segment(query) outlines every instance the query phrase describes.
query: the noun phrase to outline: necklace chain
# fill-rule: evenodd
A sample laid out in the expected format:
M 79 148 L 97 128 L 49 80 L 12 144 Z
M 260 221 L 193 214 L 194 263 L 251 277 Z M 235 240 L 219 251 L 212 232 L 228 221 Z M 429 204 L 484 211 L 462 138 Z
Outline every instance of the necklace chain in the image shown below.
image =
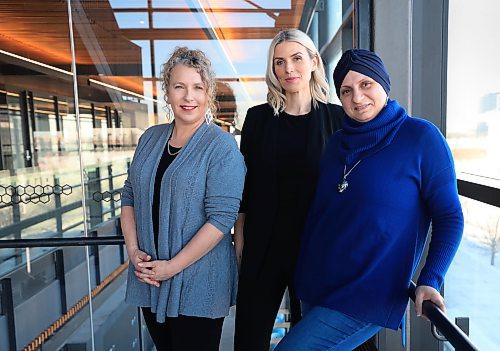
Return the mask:
M 170 150 L 170 140 L 168 140 L 167 145 L 167 152 L 170 156 L 174 156 L 178 154 L 182 149 L 182 147 L 177 150 L 178 151 L 172 152 Z
M 338 191 L 341 193 L 347 189 L 348 185 L 347 178 L 349 175 L 356 167 L 361 161 L 362 160 L 358 160 L 356 164 L 346 173 L 347 167 L 346 163 L 344 166 L 344 172 L 342 181 L 338 185 Z

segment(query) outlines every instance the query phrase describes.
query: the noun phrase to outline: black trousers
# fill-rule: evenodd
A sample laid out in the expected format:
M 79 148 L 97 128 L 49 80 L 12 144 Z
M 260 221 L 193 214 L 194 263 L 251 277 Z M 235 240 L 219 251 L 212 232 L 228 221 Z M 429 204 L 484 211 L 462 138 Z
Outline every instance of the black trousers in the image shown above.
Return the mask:
M 167 317 L 165 323 L 157 323 L 156 316 L 149 308 L 142 307 L 142 311 L 149 332 L 158 351 L 198 351 L 202 350 L 211 351 L 219 351 L 219 347 L 221 336 L 224 317 L 215 319 L 180 315 L 177 317 Z
M 295 263 L 295 258 L 291 261 L 284 260 L 278 255 L 267 255 L 264 264 L 264 269 L 259 270 L 259 273 L 251 277 L 245 275 L 245 271 L 241 272 L 238 289 L 235 326 L 234 351 L 269 351 L 270 339 L 276 316 L 286 289 L 288 287 L 290 302 L 291 324 L 292 326 L 300 321 L 301 317 L 300 301 L 296 298 L 293 284 Z M 245 254 L 242 259 L 245 260 Z

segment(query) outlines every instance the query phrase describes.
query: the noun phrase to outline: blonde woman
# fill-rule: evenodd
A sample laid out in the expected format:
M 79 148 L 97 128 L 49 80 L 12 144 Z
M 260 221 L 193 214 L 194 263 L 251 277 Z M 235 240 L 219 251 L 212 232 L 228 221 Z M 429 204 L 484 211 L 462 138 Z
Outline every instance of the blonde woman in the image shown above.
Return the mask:
M 235 350 L 268 351 L 274 321 L 287 286 L 290 294 L 292 325 L 300 321 L 300 305 L 294 294 L 293 282 L 294 270 L 302 231 L 305 223 L 307 211 L 314 194 L 319 168 L 319 161 L 329 137 L 341 127 L 342 108 L 328 103 L 329 89 L 322 60 L 312 40 L 300 30 L 290 29 L 278 33 L 272 41 L 269 51 L 266 79 L 268 87 L 267 103 L 249 108 L 241 134 L 241 151 L 244 156 L 247 169 L 243 199 L 235 229 L 235 245 L 240 267 L 235 333 Z

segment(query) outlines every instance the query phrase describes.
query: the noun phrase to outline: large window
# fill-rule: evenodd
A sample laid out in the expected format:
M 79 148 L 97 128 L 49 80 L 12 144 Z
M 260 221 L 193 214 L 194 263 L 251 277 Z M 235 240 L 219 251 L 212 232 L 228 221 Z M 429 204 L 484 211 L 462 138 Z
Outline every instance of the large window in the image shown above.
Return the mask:
M 480 0 L 473 2 L 462 0 L 450 1 L 449 23 L 447 105 L 447 138 L 455 158 L 458 176 L 463 179 L 473 175 L 475 181 L 488 184 L 495 187 L 500 187 L 500 79 L 500 66 L 497 61 L 500 56 L 500 42 L 498 16 L 500 12 L 500 2 L 493 0 Z
M 500 11 L 500 3 L 495 0 L 480 0 L 473 2 L 465 0 L 450 1 L 449 13 L 447 107 L 447 138 L 454 156 L 458 178 L 500 189 L 500 79 L 500 66 L 497 61 L 500 56 L 500 38 L 497 34 L 500 30 L 498 15 Z M 445 294 L 450 317 L 461 316 L 470 318 L 470 337 L 481 350 L 495 350 L 500 344 L 500 308 L 497 300 L 500 295 L 500 208 L 483 203 L 480 198 L 475 199 L 461 198 L 465 219 L 465 227 L 463 241 L 447 276 Z

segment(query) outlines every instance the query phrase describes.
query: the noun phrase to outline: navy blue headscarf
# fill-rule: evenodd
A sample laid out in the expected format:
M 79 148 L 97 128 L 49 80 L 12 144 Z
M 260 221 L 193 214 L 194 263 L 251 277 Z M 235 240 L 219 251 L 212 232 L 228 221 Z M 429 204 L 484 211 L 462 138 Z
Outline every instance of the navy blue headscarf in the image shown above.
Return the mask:
M 350 70 L 355 71 L 364 75 L 368 76 L 373 79 L 381 85 L 387 94 L 389 94 L 390 88 L 390 79 L 382 61 L 374 52 L 363 49 L 350 49 L 343 54 L 336 67 L 333 74 L 333 77 L 337 95 L 340 99 L 340 88 L 345 77 Z

